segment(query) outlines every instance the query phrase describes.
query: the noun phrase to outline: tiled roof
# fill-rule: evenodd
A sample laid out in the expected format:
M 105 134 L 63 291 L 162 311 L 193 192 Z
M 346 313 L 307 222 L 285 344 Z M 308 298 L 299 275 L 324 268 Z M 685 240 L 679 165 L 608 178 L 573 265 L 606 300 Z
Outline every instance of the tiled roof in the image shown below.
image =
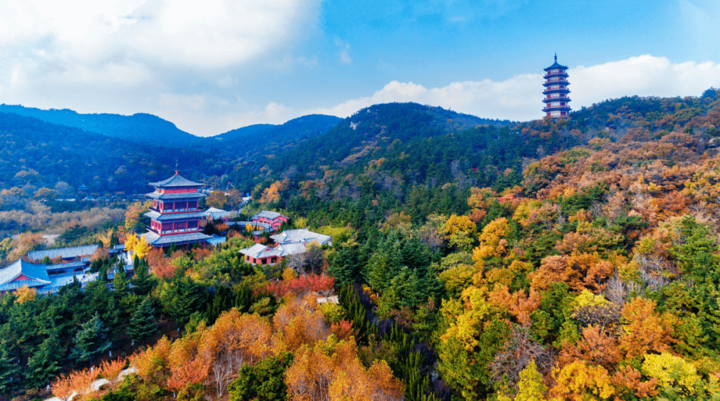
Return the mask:
M 89 261 L 77 261 L 75 262 L 71 262 L 52 265 L 47 265 L 46 268 L 47 271 L 63 269 L 72 268 L 77 268 L 81 267 L 83 268 L 91 264 L 90 263 Z
M 307 229 L 296 229 L 292 230 L 286 230 L 282 233 L 270 237 L 279 244 L 300 243 L 306 244 L 312 242 L 317 242 L 320 246 L 331 242 L 333 237 L 313 232 L 312 232 Z
M 230 212 L 220 209 L 212 207 L 202 213 L 207 217 L 209 216 L 213 218 L 212 219 L 216 220 L 217 219 L 221 219 L 229 216 Z
M 296 254 L 300 254 L 306 252 L 307 250 L 303 244 L 289 244 L 279 245 L 273 248 L 260 244 L 254 244 L 252 247 L 240 250 L 240 253 L 255 258 L 280 257 L 284 257 Z
M 200 212 L 174 213 L 163 213 L 163 214 L 154 211 L 151 211 L 144 214 L 151 219 L 161 221 L 179 220 L 184 219 L 201 218 L 205 217 L 204 212 Z
M 253 220 L 257 218 L 262 217 L 272 220 L 273 220 L 279 217 L 286 217 L 279 213 L 270 211 L 262 211 L 256 214 L 257 215 L 252 216 L 251 220 Z
M 185 193 L 165 193 L 152 192 L 145 195 L 152 199 L 164 200 L 187 199 L 192 199 L 205 197 L 205 195 L 201 193 L 197 192 Z
M 568 69 L 568 67 L 558 64 L 556 60 L 554 63 L 554 64 L 549 67 L 545 68 L 544 71 L 548 71 L 552 69 Z
M 198 233 L 178 234 L 161 236 L 153 232 L 148 232 L 143 235 L 149 244 L 156 246 L 169 245 L 173 243 L 192 242 L 197 242 L 206 241 L 212 237 L 202 233 Z
M 178 174 L 175 175 L 165 180 L 157 182 L 151 183 L 149 185 L 162 188 L 167 188 L 190 187 L 197 187 L 204 186 L 204 184 L 191 181 L 186 179 Z
M 51 283 L 46 270 L 45 265 L 38 265 L 27 262 L 20 259 L 9 266 L 0 270 L 0 291 L 10 291 L 15 290 L 24 286 L 33 287 L 40 287 Z M 29 279 L 12 281 L 23 275 Z
M 55 258 L 59 256 L 66 259 L 92 255 L 98 250 L 98 246 L 97 244 L 91 245 L 72 247 L 54 249 L 50 249 L 34 251 L 28 253 L 27 257 L 32 260 L 41 261 L 47 256 L 51 259 Z

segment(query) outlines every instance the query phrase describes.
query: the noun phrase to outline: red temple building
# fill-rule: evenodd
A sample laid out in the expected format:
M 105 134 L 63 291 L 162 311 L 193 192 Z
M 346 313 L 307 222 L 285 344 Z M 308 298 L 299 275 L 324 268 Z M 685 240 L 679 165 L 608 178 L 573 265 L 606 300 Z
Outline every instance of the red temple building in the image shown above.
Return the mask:
M 571 109 L 568 103 L 572 100 L 569 97 L 570 90 L 568 88 L 569 83 L 567 79 L 568 77 L 567 71 L 568 67 L 557 64 L 557 57 L 555 54 L 555 63 L 543 70 L 547 73 L 544 75 L 545 81 L 544 85 L 545 89 L 543 93 L 546 97 L 542 101 L 546 104 L 542 111 L 546 113 L 546 116 L 554 119 L 567 118 Z
M 199 199 L 205 196 L 197 191 L 203 184 L 190 181 L 182 177 L 177 172 L 169 179 L 149 184 L 155 187 L 155 191 L 147 195 L 154 202 L 149 212 L 144 214 L 152 220 L 149 230 L 144 236 L 148 243 L 155 248 L 170 247 L 173 243 L 178 247 L 188 247 L 197 243 L 204 243 L 211 237 L 202 233 L 199 221 L 204 218 L 204 214 L 199 208 Z

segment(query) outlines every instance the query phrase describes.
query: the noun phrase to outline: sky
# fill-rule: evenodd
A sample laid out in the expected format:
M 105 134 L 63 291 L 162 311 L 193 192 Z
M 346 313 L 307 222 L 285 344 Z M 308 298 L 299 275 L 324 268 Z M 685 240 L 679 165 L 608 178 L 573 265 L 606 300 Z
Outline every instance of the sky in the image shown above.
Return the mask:
M 0 103 L 47 109 L 70 109 L 83 113 L 155 114 L 196 135 L 209 136 L 256 123 L 281 123 L 299 116 L 316 113 L 345 117 L 375 103 L 414 101 L 483 117 L 523 121 L 542 118 L 542 74 L 557 52 L 559 62 L 569 67 L 572 107 L 577 109 L 611 98 L 626 96 L 698 96 L 709 87 L 720 87 L 720 0 L 577 0 L 557 2 L 522 0 L 366 0 L 362 1 L 304 0 L 62 0 L 1 0 L 0 5 Z

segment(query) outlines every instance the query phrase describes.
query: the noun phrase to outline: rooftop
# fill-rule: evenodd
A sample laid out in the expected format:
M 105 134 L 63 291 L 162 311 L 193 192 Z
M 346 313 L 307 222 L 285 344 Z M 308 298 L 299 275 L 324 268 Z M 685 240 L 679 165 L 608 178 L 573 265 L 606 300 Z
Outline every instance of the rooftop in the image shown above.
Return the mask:
M 177 172 L 174 176 L 162 181 L 152 183 L 148 184 L 159 188 L 172 188 L 195 187 L 199 187 L 204 186 L 204 184 L 195 182 L 188 180 L 181 176 Z
M 549 67 L 545 68 L 544 71 L 548 71 L 552 69 L 568 69 L 568 67 L 561 65 L 557 63 L 557 55 L 555 55 L 554 63 Z
M 212 207 L 208 209 L 202 214 L 206 217 L 211 217 L 215 220 L 220 219 L 227 217 L 229 217 L 230 213 L 230 212 L 220 209 Z
M 262 217 L 272 220 L 273 220 L 279 217 L 286 217 L 279 213 L 270 211 L 262 211 L 256 214 L 257 215 L 252 216 L 251 220 Z
M 202 233 L 177 234 L 161 236 L 153 232 L 148 232 L 143 235 L 147 241 L 149 245 L 160 246 L 169 245 L 173 243 L 194 242 L 206 241 L 212 237 Z
M 204 212 L 198 212 L 176 213 L 163 213 L 163 214 L 153 211 L 151 211 L 144 214 L 151 219 L 159 221 L 165 221 L 185 219 L 201 218 L 205 217 Z
M 45 265 L 39 264 L 33 264 L 20 259 L 9 266 L 0 270 L 0 291 L 10 291 L 15 290 L 24 286 L 33 287 L 40 287 L 50 284 L 50 280 L 46 270 Z
M 300 254 L 306 252 L 307 250 L 303 244 L 285 244 L 279 245 L 273 248 L 260 244 L 254 244 L 252 247 L 240 250 L 239 252 L 250 257 L 255 258 L 280 257 L 284 257 L 296 254 Z
M 27 256 L 29 260 L 42 261 L 46 256 L 51 259 L 58 257 L 64 259 L 68 259 L 92 255 L 98 250 L 98 244 L 90 245 L 53 249 L 40 250 L 29 252 Z
M 201 198 L 206 196 L 203 194 L 198 192 L 180 193 L 164 193 L 152 192 L 145 195 L 151 199 L 164 200 L 189 199 Z
M 286 230 L 279 234 L 271 236 L 274 241 L 280 244 L 298 243 L 302 243 L 304 244 L 312 242 L 316 242 L 320 245 L 331 243 L 333 237 L 317 233 L 305 229 Z

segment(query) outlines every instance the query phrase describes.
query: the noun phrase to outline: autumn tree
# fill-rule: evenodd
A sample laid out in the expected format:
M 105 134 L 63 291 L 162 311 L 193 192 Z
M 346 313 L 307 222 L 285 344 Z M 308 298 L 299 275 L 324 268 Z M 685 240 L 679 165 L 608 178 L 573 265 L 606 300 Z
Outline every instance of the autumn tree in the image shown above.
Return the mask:
M 213 207 L 219 209 L 224 209 L 228 202 L 228 199 L 224 191 L 217 190 L 213 191 L 206 197 L 205 201 L 208 206 Z

